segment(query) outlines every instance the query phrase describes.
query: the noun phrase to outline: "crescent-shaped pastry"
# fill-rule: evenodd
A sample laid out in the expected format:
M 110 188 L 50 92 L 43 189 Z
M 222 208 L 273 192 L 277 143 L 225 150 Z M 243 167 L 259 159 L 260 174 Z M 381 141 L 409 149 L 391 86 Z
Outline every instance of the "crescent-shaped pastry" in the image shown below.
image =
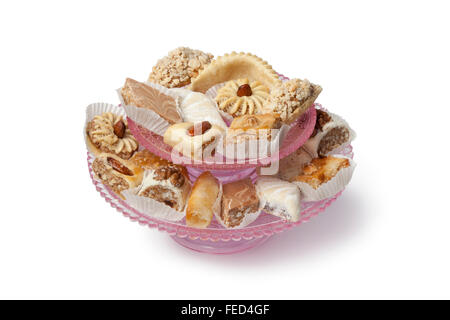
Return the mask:
M 109 153 L 116 155 L 123 159 L 129 159 L 138 148 L 139 144 L 129 130 L 126 120 L 124 120 L 122 116 L 109 112 L 107 112 L 96 116 L 87 124 L 86 131 L 88 138 L 88 144 L 89 148 L 94 154 Z
M 187 204 L 186 217 L 186 224 L 189 226 L 199 228 L 207 228 L 211 223 L 215 210 L 220 210 L 221 193 L 220 192 L 220 182 L 208 171 L 204 171 L 195 182 Z
M 278 86 L 282 83 L 277 74 L 267 62 L 260 58 L 250 53 L 239 53 L 233 52 L 230 54 L 226 54 L 214 60 L 200 72 L 198 76 L 191 81 L 191 90 L 204 93 L 210 88 L 215 85 L 232 80 L 248 78 L 251 81 L 258 81 L 270 88 Z

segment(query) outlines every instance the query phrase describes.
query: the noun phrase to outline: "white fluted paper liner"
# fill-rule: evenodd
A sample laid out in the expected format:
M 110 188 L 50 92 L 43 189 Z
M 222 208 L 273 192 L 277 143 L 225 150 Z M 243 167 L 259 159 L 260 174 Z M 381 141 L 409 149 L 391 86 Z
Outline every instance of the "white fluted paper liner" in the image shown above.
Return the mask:
M 124 108 L 126 115 L 137 124 L 138 124 L 155 133 L 161 136 L 163 136 L 167 129 L 169 128 L 170 124 L 156 113 L 152 110 L 141 108 L 131 105 L 125 105 Z
M 204 93 L 207 97 L 215 101 L 215 99 L 217 95 L 219 89 L 223 87 L 226 83 L 226 82 L 215 85 L 206 91 L 208 92 Z M 223 111 L 218 108 L 218 110 L 223 119 L 225 120 L 228 125 L 234 120 L 233 116 Z
M 86 128 L 88 123 L 93 120 L 95 116 L 110 112 L 115 114 L 120 115 L 125 119 L 126 115 L 124 109 L 117 106 L 111 104 L 105 103 L 94 103 L 87 106 L 86 111 L 86 118 L 84 128 L 83 130 L 84 138 L 87 149 L 95 155 L 96 155 L 100 152 L 92 145 L 87 135 Z
M 222 206 L 222 198 L 223 192 L 222 183 L 219 183 L 219 190 L 217 198 L 215 202 L 214 203 L 212 210 L 214 215 L 219 222 L 220 222 L 219 218 L 216 217 L 220 217 L 221 210 Z
M 123 191 L 122 190 L 122 194 L 125 198 L 127 203 L 132 207 L 138 211 L 150 217 L 160 219 L 164 219 L 170 221 L 178 221 L 182 220 L 185 216 L 185 210 L 181 212 L 175 210 L 166 205 L 151 198 L 139 196 L 137 194 L 138 188 L 135 188 Z
M 277 130 L 276 135 L 269 140 L 267 140 L 263 135 L 261 139 L 249 140 L 242 141 L 237 143 L 233 142 L 233 138 L 229 140 L 225 138 L 220 142 L 225 144 L 223 148 L 217 148 L 216 152 L 223 155 L 227 158 L 232 159 L 245 160 L 243 159 L 253 160 L 269 156 L 278 152 L 290 128 L 287 124 L 283 124 L 281 128 Z M 252 147 L 250 146 L 252 143 Z
M 224 86 L 225 86 L 226 82 L 222 82 L 224 83 L 217 84 L 210 88 L 206 91 L 205 95 L 214 100 L 216 100 L 215 99 L 217 95 L 219 90 Z
M 153 132 L 159 135 L 163 136 L 165 132 L 170 125 L 170 123 L 160 116 L 154 111 L 149 109 L 141 108 L 131 105 L 126 105 L 121 93 L 122 87 L 116 90 L 120 101 L 125 111 L 127 117 L 128 117 L 136 123 Z M 153 83 L 149 82 L 145 82 L 145 84 L 162 93 L 173 98 L 175 101 L 177 110 L 182 118 L 182 113 L 179 107 L 179 99 L 178 95 L 166 88 L 158 84 Z
M 230 229 L 240 229 L 245 227 L 254 222 L 259 216 L 261 212 L 261 210 L 256 211 L 258 212 L 246 214 L 245 213 L 244 217 L 239 225 L 234 227 L 230 227 L 224 224 L 224 223 L 220 216 L 220 212 L 219 214 L 215 213 L 216 220 L 225 228 Z
M 348 184 L 352 177 L 356 164 L 352 159 L 342 156 L 338 155 L 334 155 L 334 157 L 346 158 L 350 161 L 350 166 L 346 168 L 341 169 L 331 180 L 323 184 L 317 189 L 312 188 L 309 184 L 302 182 L 296 181 L 292 182 L 297 185 L 301 192 L 303 201 L 318 201 L 322 200 L 327 199 L 334 196 L 344 189 Z

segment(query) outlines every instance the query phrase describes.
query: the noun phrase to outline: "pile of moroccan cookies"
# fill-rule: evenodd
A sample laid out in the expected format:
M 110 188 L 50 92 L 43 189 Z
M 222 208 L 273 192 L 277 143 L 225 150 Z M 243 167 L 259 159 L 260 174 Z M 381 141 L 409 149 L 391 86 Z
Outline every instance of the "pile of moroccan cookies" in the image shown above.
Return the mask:
M 355 164 L 350 158 L 338 155 L 338 151 L 347 145 L 355 138 L 355 134 L 346 121 L 337 115 L 317 108 L 315 130 L 308 141 L 297 150 L 277 163 L 275 172 L 260 166 L 255 182 L 249 178 L 223 184 L 208 171 L 203 172 L 195 181 L 190 181 L 187 168 L 157 156 L 140 146 L 128 127 L 127 117 L 147 129 L 163 137 L 163 141 L 185 156 L 194 159 L 203 159 L 214 155 L 223 145 L 232 146 L 262 140 L 270 145 L 282 136 L 283 128 L 288 131 L 290 126 L 312 107 L 322 88 L 305 80 L 296 79 L 282 81 L 269 64 L 252 54 L 232 53 L 214 59 L 211 54 L 187 48 L 177 48 L 158 61 L 146 82 L 141 82 L 128 78 L 118 92 L 123 107 L 88 108 L 85 135 L 88 148 L 95 158 L 91 166 L 96 178 L 136 209 L 153 217 L 175 221 L 185 220 L 187 225 L 198 228 L 207 228 L 215 218 L 224 228 L 242 228 L 254 222 L 262 212 L 276 216 L 288 222 L 295 222 L 300 219 L 302 202 L 319 201 L 332 197 L 344 189 L 351 179 Z

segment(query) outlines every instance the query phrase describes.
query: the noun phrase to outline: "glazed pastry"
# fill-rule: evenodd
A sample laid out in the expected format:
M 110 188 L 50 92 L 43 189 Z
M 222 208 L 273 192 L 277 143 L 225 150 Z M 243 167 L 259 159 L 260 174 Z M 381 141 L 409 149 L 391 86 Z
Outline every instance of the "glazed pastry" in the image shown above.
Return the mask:
M 252 115 L 246 115 L 235 118 L 232 122 L 227 132 L 227 142 L 234 142 L 238 143 L 247 140 L 258 139 L 264 136 L 267 140 L 271 140 L 274 133 L 272 130 L 280 129 L 282 125 L 282 121 L 278 114 L 274 113 L 266 113 L 268 114 Z
M 237 181 L 223 185 L 222 206 L 221 212 L 217 216 L 218 220 L 227 228 L 232 228 L 243 227 L 253 222 L 259 216 L 259 200 L 254 186 L 251 180 L 248 178 L 246 179 Z
M 270 111 L 279 113 L 283 121 L 289 124 L 294 121 L 313 105 L 316 99 L 322 90 L 320 86 L 311 83 L 307 80 L 293 79 L 284 83 L 271 91 L 271 95 L 266 104 L 265 109 Z
M 315 128 L 311 137 L 305 144 L 304 147 L 313 152 L 317 156 L 325 156 L 334 150 L 344 145 L 349 143 L 354 139 L 356 135 L 352 129 L 349 126 L 346 121 L 337 115 L 323 110 L 317 109 L 316 112 L 316 121 Z
M 135 159 L 125 160 L 115 155 L 103 153 L 98 156 L 94 161 L 92 165 L 92 169 L 96 177 L 104 184 L 111 188 L 115 193 L 119 194 L 125 190 L 137 187 L 141 183 L 144 171 L 140 167 L 134 160 Z
M 170 52 L 166 57 L 159 60 L 153 69 L 148 79 L 151 82 L 157 83 L 168 88 L 182 87 L 191 83 L 191 78 L 197 76 L 200 70 L 201 70 L 211 62 L 213 55 L 208 53 L 205 53 L 199 50 L 195 50 L 185 47 L 180 47 Z
M 235 117 L 247 114 L 257 114 L 263 112 L 263 107 L 269 97 L 270 89 L 258 81 L 253 81 L 251 82 L 247 79 L 241 79 L 237 80 L 232 80 L 226 83 L 224 87 L 220 88 L 215 99 L 220 109 Z
M 122 97 L 126 105 L 133 105 L 137 107 L 151 110 L 157 114 L 162 118 L 171 124 L 182 122 L 182 119 L 177 109 L 177 103 L 176 99 L 163 93 L 150 85 L 145 84 L 129 78 L 128 77 L 121 91 Z
M 120 116 L 110 112 L 95 116 L 87 125 L 86 130 L 88 138 L 88 145 L 90 150 L 95 154 L 104 153 L 102 152 L 115 154 L 123 159 L 129 159 L 138 148 L 138 143 L 131 133 L 125 120 Z
M 215 211 L 220 211 L 221 191 L 219 181 L 208 171 L 201 174 L 195 182 L 193 186 L 192 191 L 187 204 L 186 217 L 186 224 L 191 227 L 202 228 L 207 228 L 211 222 Z
M 263 210 L 268 213 L 279 217 L 289 222 L 296 222 L 300 219 L 301 203 L 301 196 L 300 191 L 296 185 L 279 179 L 274 177 L 259 177 L 256 182 L 256 188 L 259 199 L 264 205 Z
M 176 124 L 169 127 L 164 135 L 164 142 L 183 154 L 188 157 L 196 159 L 208 158 L 210 156 L 214 154 L 214 150 L 225 132 L 223 128 L 215 125 L 212 125 L 207 121 L 195 124 L 190 122 Z
M 277 74 L 267 62 L 256 56 L 248 53 L 239 53 L 233 52 L 233 53 L 222 56 L 213 61 L 199 73 L 198 77 L 192 80 L 191 90 L 204 93 L 210 88 L 217 84 L 223 83 L 232 80 L 243 79 L 247 78 L 250 81 L 258 81 L 270 89 L 281 84 L 281 80 Z
M 216 125 L 225 129 L 228 127 L 223 120 L 218 110 L 215 102 L 202 93 L 194 92 L 184 89 L 172 89 L 171 91 L 180 97 L 180 108 L 184 122 L 189 122 L 196 123 L 200 122 L 207 121 L 214 125 Z
M 160 158 L 146 150 L 143 151 L 138 152 L 134 158 L 134 161 L 142 167 L 145 171 L 144 177 L 137 190 L 137 195 L 150 198 L 165 204 L 170 207 L 178 211 L 183 212 L 187 198 L 191 188 L 186 168 L 180 165 L 176 165 L 166 160 Z
M 317 189 L 323 184 L 329 181 L 336 176 L 340 169 L 349 167 L 350 163 L 349 159 L 338 157 L 329 156 L 324 158 L 317 158 L 313 159 L 310 163 L 304 166 L 301 174 L 294 178 L 293 181 L 297 182 L 301 182 L 309 184 L 313 189 Z
M 290 181 L 302 173 L 303 166 L 311 161 L 314 157 L 310 152 L 302 147 L 301 147 L 295 151 L 291 154 L 284 158 L 279 161 L 279 177 L 284 180 Z

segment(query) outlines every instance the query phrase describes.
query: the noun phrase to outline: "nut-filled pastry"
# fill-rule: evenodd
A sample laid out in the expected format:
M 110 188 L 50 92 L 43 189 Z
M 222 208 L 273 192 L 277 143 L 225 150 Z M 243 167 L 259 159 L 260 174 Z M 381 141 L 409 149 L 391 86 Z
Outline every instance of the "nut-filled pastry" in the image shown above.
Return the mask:
M 223 185 L 222 204 L 222 208 L 220 214 L 216 215 L 217 219 L 227 228 L 235 228 L 244 227 L 256 220 L 260 212 L 260 204 L 255 187 L 250 179 L 245 179 Z
M 115 193 L 119 194 L 123 191 L 137 187 L 142 181 L 144 171 L 133 158 L 129 160 L 125 160 L 115 155 L 103 153 L 98 156 L 94 161 L 92 165 L 92 168 L 95 175 L 104 184 L 111 188 Z
M 305 148 L 313 152 L 317 156 L 325 156 L 334 150 L 342 146 L 351 142 L 356 136 L 355 132 L 351 129 L 346 121 L 339 116 L 330 112 L 329 112 L 318 109 L 316 111 L 316 121 L 315 128 L 311 137 L 304 145 Z
M 189 226 L 199 228 L 207 228 L 211 222 L 215 211 L 220 211 L 221 199 L 221 187 L 219 181 L 208 171 L 201 174 L 195 182 L 193 186 L 192 191 L 187 204 L 186 217 L 186 224 Z
M 144 150 L 137 153 L 134 158 L 134 161 L 140 165 L 145 171 L 143 179 L 137 190 L 137 195 L 139 196 L 148 197 L 165 204 L 170 207 L 180 212 L 184 210 L 185 204 L 189 193 L 191 189 L 191 185 L 189 181 L 187 170 L 183 166 L 174 164 L 166 160 L 160 158 L 146 150 Z
M 274 177 L 260 176 L 256 182 L 256 189 L 260 200 L 263 204 L 263 210 L 268 213 L 279 217 L 289 222 L 296 222 L 300 219 L 301 203 L 301 196 L 299 188 L 294 184 L 279 179 Z
M 232 122 L 227 132 L 227 142 L 240 142 L 246 140 L 256 140 L 264 138 L 271 141 L 273 133 L 277 132 L 272 130 L 280 129 L 282 125 L 282 121 L 278 114 L 274 113 L 265 113 L 267 114 L 250 115 L 246 115 L 235 118 Z
M 94 154 L 105 153 L 110 153 L 118 156 L 123 159 L 129 159 L 138 148 L 138 143 L 131 133 L 125 120 L 119 115 L 109 112 L 107 112 L 100 115 L 95 116 L 86 126 L 87 139 L 89 148 Z
M 223 128 L 216 125 L 213 125 L 207 121 L 196 123 L 196 124 L 189 122 L 176 124 L 169 127 L 164 135 L 164 142 L 183 154 L 184 156 L 196 159 L 208 158 L 210 156 L 214 155 L 215 148 L 224 134 L 225 132 Z

